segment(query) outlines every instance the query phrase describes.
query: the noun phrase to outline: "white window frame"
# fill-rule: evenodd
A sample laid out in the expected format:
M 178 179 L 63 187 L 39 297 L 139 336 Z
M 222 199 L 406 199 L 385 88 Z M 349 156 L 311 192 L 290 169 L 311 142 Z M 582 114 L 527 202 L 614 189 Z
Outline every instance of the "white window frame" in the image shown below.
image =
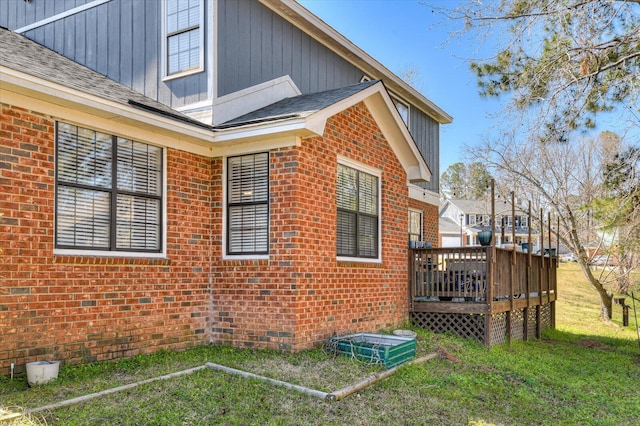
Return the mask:
M 270 172 L 271 156 L 269 151 L 259 151 L 252 153 L 241 154 L 235 155 L 231 155 L 223 157 L 222 189 L 223 205 L 222 221 L 223 220 L 222 260 L 268 260 L 270 251 L 270 242 L 268 242 L 268 253 L 264 254 L 228 254 L 228 239 L 229 235 L 228 214 L 229 207 L 228 204 L 228 183 L 227 179 L 229 171 L 228 170 L 228 160 L 230 157 L 234 157 L 264 153 L 268 154 L 269 168 L 269 174 Z M 269 199 L 267 202 L 268 210 L 268 239 L 270 236 L 271 225 L 270 221 L 271 217 L 271 207 Z
M 199 54 L 199 66 L 169 74 L 168 69 L 169 64 L 168 57 L 167 9 L 167 2 L 163 0 L 161 3 L 161 30 L 162 34 L 161 45 L 161 55 L 162 81 L 167 81 L 199 73 L 204 71 L 205 51 L 205 17 L 206 13 L 205 8 L 205 0 L 199 0 L 200 3 L 199 36 L 200 49 Z
M 73 248 L 56 248 L 54 243 L 53 254 L 63 256 L 85 256 L 100 257 L 129 258 L 147 258 L 160 259 L 167 258 L 167 218 L 168 214 L 167 207 L 167 173 L 168 167 L 167 160 L 167 148 L 163 146 L 139 139 L 135 139 L 136 142 L 140 142 L 151 146 L 155 146 L 162 149 L 162 173 L 161 220 L 160 226 L 161 234 L 161 248 L 159 252 L 100 250 L 96 250 Z M 104 130 L 88 125 L 65 121 L 64 123 L 83 128 L 133 140 L 125 135 L 119 135 L 111 131 Z M 57 198 L 54 201 L 54 227 L 57 227 L 57 219 L 55 215 L 57 203 Z M 56 148 L 57 149 L 58 122 L 56 122 L 55 138 Z M 54 162 L 57 171 L 57 157 Z M 56 171 L 55 185 L 58 185 Z M 55 237 L 55 228 L 54 230 L 54 239 Z
M 378 246 L 377 252 L 378 256 L 376 258 L 341 256 L 336 255 L 337 261 L 367 263 L 382 263 L 382 218 L 383 214 L 382 207 L 382 174 L 381 170 L 363 164 L 342 156 L 338 154 L 338 164 L 355 169 L 364 173 L 377 177 L 378 183 L 378 220 L 377 224 L 378 228 L 377 236 L 378 240 L 377 242 Z M 336 225 L 337 223 L 337 199 L 336 201 Z M 335 192 L 337 198 L 337 180 L 336 182 Z M 336 245 L 337 243 L 337 228 L 336 230 Z

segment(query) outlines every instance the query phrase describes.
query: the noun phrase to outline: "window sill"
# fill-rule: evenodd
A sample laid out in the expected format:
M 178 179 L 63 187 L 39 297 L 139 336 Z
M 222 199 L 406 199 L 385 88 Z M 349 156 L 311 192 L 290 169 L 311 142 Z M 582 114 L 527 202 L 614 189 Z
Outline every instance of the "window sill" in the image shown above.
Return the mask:
M 364 258 L 350 257 L 337 257 L 337 261 L 339 266 L 351 266 L 360 267 L 364 266 L 371 267 L 382 266 L 382 259 L 377 258 L 375 259 Z
M 170 81 L 176 79 L 193 75 L 204 72 L 204 68 L 202 67 L 198 67 L 198 68 L 181 71 L 173 74 L 163 76 L 162 80 L 163 82 Z
M 269 259 L 269 255 L 223 255 L 222 260 L 225 261 L 238 261 L 238 260 L 242 261 L 246 260 L 251 261 L 257 260 L 258 261 L 266 260 L 267 262 Z
M 53 258 L 53 264 L 71 264 L 94 265 L 120 265 L 143 266 L 171 266 L 171 259 L 165 258 L 158 258 L 136 257 L 131 256 L 125 257 L 111 257 L 96 255 L 97 256 L 85 255 L 63 255 L 55 254 Z

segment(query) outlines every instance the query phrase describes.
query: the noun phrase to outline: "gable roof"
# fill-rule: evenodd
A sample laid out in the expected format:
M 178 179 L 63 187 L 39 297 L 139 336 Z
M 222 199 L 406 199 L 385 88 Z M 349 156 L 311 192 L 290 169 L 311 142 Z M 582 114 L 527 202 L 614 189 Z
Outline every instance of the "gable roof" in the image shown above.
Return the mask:
M 413 138 L 399 114 L 382 81 L 368 81 L 337 89 L 287 98 L 216 126 L 215 130 L 225 130 L 226 134 L 218 134 L 215 141 L 222 143 L 242 139 L 266 140 L 271 135 L 293 133 L 303 137 L 323 135 L 327 120 L 332 116 L 360 102 L 366 105 L 396 156 L 407 172 L 408 181 L 419 182 L 430 181 L 431 171 L 418 148 Z

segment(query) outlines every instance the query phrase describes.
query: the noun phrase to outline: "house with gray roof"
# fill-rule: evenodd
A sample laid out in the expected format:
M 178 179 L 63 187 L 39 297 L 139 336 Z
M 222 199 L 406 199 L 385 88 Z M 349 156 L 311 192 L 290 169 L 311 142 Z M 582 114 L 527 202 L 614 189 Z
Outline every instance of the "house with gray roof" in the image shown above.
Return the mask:
M 316 345 L 337 334 L 377 330 L 407 321 L 407 252 L 409 237 L 437 245 L 439 153 L 439 126 L 452 120 L 451 116 L 293 0 L 192 0 L 137 2 L 125 0 L 82 0 L 71 2 L 7 0 L 0 3 L 1 205 L 0 334 L 0 372 L 6 372 L 12 362 L 21 370 L 26 362 L 55 358 L 70 362 L 89 362 L 131 356 L 164 348 L 180 349 L 211 343 L 295 351 Z
M 491 202 L 487 200 L 465 200 L 451 199 L 444 202 L 440 209 L 439 217 L 439 227 L 440 247 L 479 246 L 480 242 L 478 238 L 479 232 L 492 230 L 491 221 Z M 528 244 L 530 232 L 533 246 L 537 240 L 538 231 L 530 228 L 530 219 L 527 212 L 518 206 L 514 206 L 508 201 L 497 199 L 495 205 L 496 222 L 493 228 L 494 242 L 498 246 L 514 244 L 521 248 L 523 243 Z M 515 241 L 512 239 L 515 231 Z

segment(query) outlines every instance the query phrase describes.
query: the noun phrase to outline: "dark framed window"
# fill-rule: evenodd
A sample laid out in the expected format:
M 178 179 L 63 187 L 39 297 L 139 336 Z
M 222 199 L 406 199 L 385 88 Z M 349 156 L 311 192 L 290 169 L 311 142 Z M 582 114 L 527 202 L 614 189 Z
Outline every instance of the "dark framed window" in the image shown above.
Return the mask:
M 201 23 L 202 5 L 201 0 L 166 0 L 166 61 L 167 67 L 166 72 L 168 76 L 182 72 L 201 68 L 202 33 Z
M 269 152 L 227 158 L 227 255 L 253 255 L 268 254 L 269 210 Z
M 351 167 L 338 163 L 337 194 L 337 255 L 343 257 L 378 258 L 379 236 L 379 190 L 378 177 Z
M 422 212 L 415 210 L 409 210 L 409 241 L 422 241 L 423 216 Z
M 161 148 L 65 123 L 58 122 L 56 132 L 56 203 L 55 246 L 59 249 L 71 249 L 157 253 L 162 251 L 163 153 Z

